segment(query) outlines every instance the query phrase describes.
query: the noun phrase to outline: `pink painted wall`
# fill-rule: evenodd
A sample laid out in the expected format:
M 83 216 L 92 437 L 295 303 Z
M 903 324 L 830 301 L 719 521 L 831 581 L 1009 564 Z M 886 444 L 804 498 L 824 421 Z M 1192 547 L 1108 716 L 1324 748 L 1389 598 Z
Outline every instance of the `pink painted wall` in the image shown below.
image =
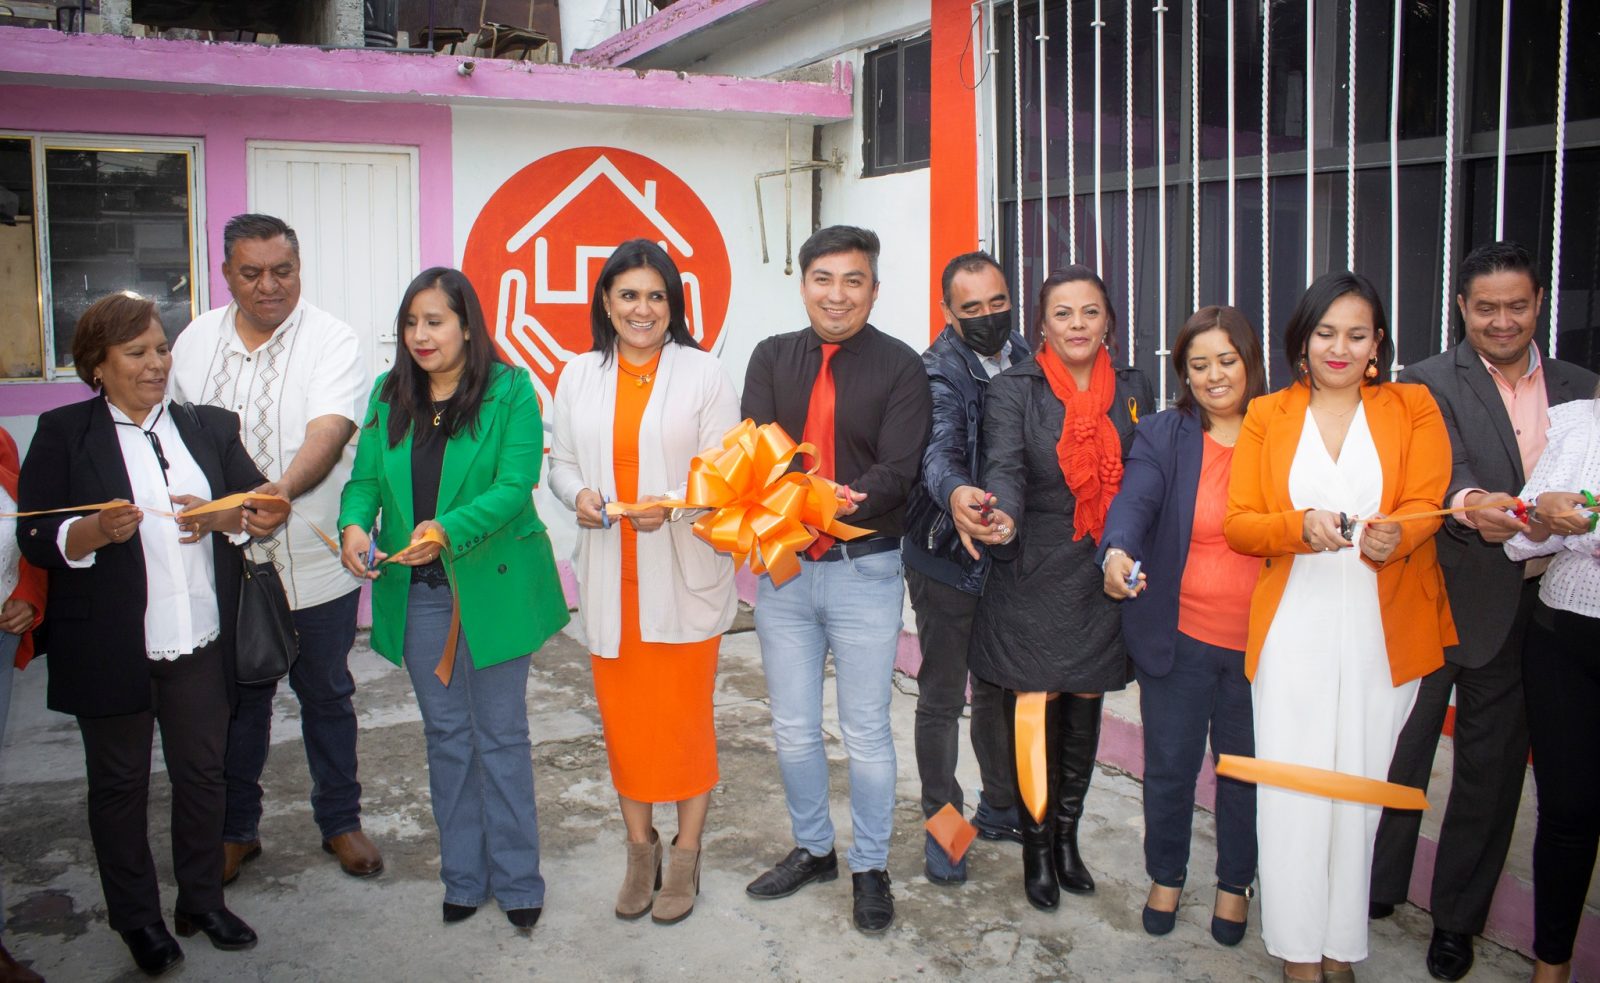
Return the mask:
M 452 230 L 452 174 L 450 109 L 446 106 L 280 98 L 6 86 L 0 92 L 7 107 L 3 121 L 8 130 L 202 138 L 205 162 L 203 188 L 209 261 L 210 300 L 216 307 L 230 297 L 221 275 L 221 230 L 229 217 L 247 210 L 247 140 L 264 140 L 417 146 L 419 153 L 421 265 L 451 265 L 454 261 Z

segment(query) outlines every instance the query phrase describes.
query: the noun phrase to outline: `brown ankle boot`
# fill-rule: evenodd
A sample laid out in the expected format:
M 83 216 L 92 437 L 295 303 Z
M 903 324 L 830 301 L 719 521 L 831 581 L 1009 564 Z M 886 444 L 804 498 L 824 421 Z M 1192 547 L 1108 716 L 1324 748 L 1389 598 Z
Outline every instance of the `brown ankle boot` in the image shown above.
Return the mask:
M 652 829 L 650 841 L 646 843 L 626 842 L 627 864 L 624 881 L 618 896 L 615 913 L 618 918 L 628 920 L 640 918 L 651 910 L 653 892 L 662 886 L 661 864 L 663 849 L 656 831 Z
M 677 847 L 675 837 L 670 852 L 670 861 L 664 884 L 656 900 L 652 915 L 653 921 L 659 924 L 676 924 L 692 914 L 699 889 L 700 861 L 701 851 Z

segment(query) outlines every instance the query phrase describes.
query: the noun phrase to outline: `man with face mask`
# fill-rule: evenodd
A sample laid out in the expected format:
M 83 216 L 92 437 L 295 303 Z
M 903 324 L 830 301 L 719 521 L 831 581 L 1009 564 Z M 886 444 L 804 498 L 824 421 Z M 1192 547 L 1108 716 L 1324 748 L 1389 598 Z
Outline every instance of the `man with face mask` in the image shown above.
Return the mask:
M 968 639 L 990 562 L 981 545 L 1009 532 L 985 521 L 983 494 L 975 485 L 981 470 L 979 444 L 984 400 L 990 379 L 1030 354 L 1015 327 L 1011 299 L 1001 268 L 990 254 L 975 251 L 952 258 L 942 273 L 944 329 L 922 356 L 933 397 L 932 433 L 922 461 L 921 476 L 908 501 L 903 553 L 922 655 L 915 733 L 915 746 L 925 815 L 931 816 L 948 803 L 961 811 L 964 797 L 955 776 L 958 753 L 959 719 L 966 701 Z M 973 822 L 986 839 L 1021 840 L 1011 772 L 1010 734 L 1001 709 L 1001 690 L 973 678 L 971 738 L 983 785 Z M 956 886 L 967 879 L 965 858 L 955 864 L 930 835 L 925 842 L 926 873 L 931 882 Z

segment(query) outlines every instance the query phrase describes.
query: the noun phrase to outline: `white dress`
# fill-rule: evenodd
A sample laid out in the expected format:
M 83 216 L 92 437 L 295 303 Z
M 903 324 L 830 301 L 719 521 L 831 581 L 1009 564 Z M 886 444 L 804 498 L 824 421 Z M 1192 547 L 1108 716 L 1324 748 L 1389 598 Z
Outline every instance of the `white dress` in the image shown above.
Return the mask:
M 1363 562 L 1358 548 L 1294 556 L 1285 591 L 1265 640 L 1253 685 L 1257 757 L 1385 780 L 1396 741 L 1413 704 L 1418 682 L 1392 686 L 1374 570 Z M 1352 963 L 1366 958 L 1371 857 L 1381 808 L 1262 786 L 1258 787 L 1258 830 L 1263 939 L 1270 954 L 1292 962 L 1319 962 L 1324 956 Z M 1380 510 L 1383 474 L 1363 408 L 1358 406 L 1336 463 L 1329 455 L 1309 409 L 1290 473 L 1289 494 L 1296 509 L 1319 508 L 1356 515 L 1372 515 Z

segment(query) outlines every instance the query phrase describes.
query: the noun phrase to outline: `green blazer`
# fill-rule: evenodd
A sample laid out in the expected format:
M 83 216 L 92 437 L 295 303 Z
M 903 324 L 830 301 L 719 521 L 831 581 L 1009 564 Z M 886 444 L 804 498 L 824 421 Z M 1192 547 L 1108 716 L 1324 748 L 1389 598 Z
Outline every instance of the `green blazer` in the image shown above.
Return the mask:
M 452 585 L 460 604 L 462 628 L 476 668 L 490 666 L 532 653 L 570 620 L 547 532 L 531 499 L 543 460 L 543 432 L 538 404 L 527 372 L 498 363 L 493 367 L 474 434 L 470 427 L 449 440 L 443 459 L 436 519 L 450 540 Z M 414 528 L 410 431 L 396 447 L 387 445 L 389 405 L 379 397 L 387 372 L 376 379 L 360 434 L 352 478 L 343 489 L 338 527 L 371 528 L 381 509 L 384 518 L 377 535 L 378 549 L 392 555 L 407 546 Z M 395 664 L 402 663 L 411 567 L 386 564 L 373 586 L 372 648 Z

